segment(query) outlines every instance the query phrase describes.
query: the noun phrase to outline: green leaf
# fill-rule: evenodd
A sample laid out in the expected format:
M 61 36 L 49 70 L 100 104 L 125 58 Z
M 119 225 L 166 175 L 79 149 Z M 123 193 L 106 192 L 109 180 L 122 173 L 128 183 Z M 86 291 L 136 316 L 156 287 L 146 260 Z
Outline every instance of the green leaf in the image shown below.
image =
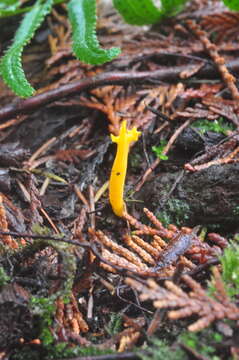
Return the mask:
M 23 8 L 11 8 L 11 10 L 4 10 L 6 9 L 0 10 L 0 18 L 8 17 L 24 13 L 25 12 L 27 12 L 31 10 L 31 7 L 27 7 Z
M 159 22 L 163 17 L 168 16 L 172 16 L 174 15 L 183 9 L 183 7 L 187 0 L 161 0 L 161 7 L 159 8 L 155 6 L 153 0 L 112 0 L 115 7 L 120 13 L 126 22 L 133 25 L 142 25 L 153 24 Z
M 134 25 L 141 25 L 152 24 L 157 22 L 161 19 L 163 15 L 162 11 L 155 6 L 152 0 L 113 0 L 114 7 L 117 9 L 127 23 Z
M 19 8 L 21 5 L 20 1 L 18 0 L 5 0 L 0 3 L 0 18 L 3 17 L 8 16 L 12 14 L 18 13 L 19 9 Z
M 173 16 L 177 14 L 179 12 L 183 10 L 184 6 L 187 1 L 188 0 L 161 0 L 162 5 L 162 9 L 165 15 L 168 16 Z
M 157 155 L 156 156 L 162 160 L 168 160 L 168 156 L 164 154 L 163 154 L 165 146 L 167 143 L 167 141 L 163 140 L 161 140 L 159 146 L 153 146 L 152 148 L 153 152 Z
M 14 9 L 20 6 L 21 4 L 19 0 L 5 0 L 0 3 L 0 11 L 3 10 L 9 10 Z
M 0 8 L 4 8 L 10 6 L 20 3 L 20 1 L 18 0 L 2 0 L 0 4 Z
M 16 33 L 12 44 L 3 57 L 1 61 L 0 68 L 1 74 L 5 83 L 19 96 L 24 97 L 28 97 L 34 94 L 34 88 L 30 85 L 26 78 L 22 67 L 21 58 L 24 47 L 33 37 L 35 32 L 39 27 L 43 21 L 46 15 L 50 12 L 53 2 L 53 0 L 47 0 L 43 4 L 41 0 L 38 0 L 31 10 L 24 17 Z
M 239 11 L 239 1 L 237 0 L 223 0 L 224 4 L 231 10 L 235 11 Z
M 101 48 L 97 39 L 96 34 L 96 0 L 71 0 L 68 5 L 69 18 L 72 28 L 73 33 L 72 37 L 73 43 L 73 51 L 77 58 L 82 61 L 93 65 L 97 65 L 102 64 L 111 60 L 116 57 L 120 54 L 120 49 L 118 48 L 105 49 Z

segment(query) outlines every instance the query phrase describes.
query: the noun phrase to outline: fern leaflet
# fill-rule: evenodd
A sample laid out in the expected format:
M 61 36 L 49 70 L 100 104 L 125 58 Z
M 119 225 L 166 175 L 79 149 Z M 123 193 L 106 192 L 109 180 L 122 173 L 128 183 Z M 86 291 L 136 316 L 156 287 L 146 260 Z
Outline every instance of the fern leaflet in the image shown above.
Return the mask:
M 223 0 L 224 4 L 231 10 L 235 11 L 239 11 L 239 1 L 237 0 Z
M 1 74 L 5 83 L 19 96 L 24 97 L 28 97 L 34 94 L 34 88 L 30 85 L 26 78 L 22 67 L 21 58 L 23 50 L 26 45 L 32 38 L 36 30 L 40 26 L 46 16 L 50 11 L 54 0 L 48 0 L 44 3 L 40 0 L 38 0 L 31 10 L 24 17 L 16 33 L 12 44 L 3 57 L 1 61 L 0 68 Z
M 101 48 L 97 39 L 96 34 L 96 0 L 71 0 L 68 5 L 68 9 L 69 17 L 72 28 L 73 33 L 72 37 L 73 43 L 73 51 L 77 58 L 86 63 L 94 65 L 98 65 L 110 61 L 114 58 L 119 55 L 121 49 L 117 48 L 105 49 Z
M 161 7 L 159 8 L 155 6 L 153 0 L 112 0 L 115 7 L 120 13 L 126 22 L 133 25 L 142 25 L 153 24 L 160 21 L 164 16 L 170 16 L 174 15 L 182 9 L 187 0 L 161 0 Z

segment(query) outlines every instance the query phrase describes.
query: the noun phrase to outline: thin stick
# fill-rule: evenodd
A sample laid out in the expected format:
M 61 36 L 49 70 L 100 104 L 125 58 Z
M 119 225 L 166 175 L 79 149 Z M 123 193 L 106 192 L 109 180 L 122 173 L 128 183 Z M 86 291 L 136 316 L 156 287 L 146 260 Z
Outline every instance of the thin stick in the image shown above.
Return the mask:
M 126 72 L 106 72 L 93 77 L 84 78 L 76 82 L 71 83 L 35 96 L 25 100 L 20 100 L 2 108 L 0 112 L 0 121 L 10 119 L 20 114 L 25 114 L 33 111 L 45 105 L 70 95 L 77 94 L 86 90 L 109 85 L 122 85 L 130 83 L 138 83 L 142 82 L 147 83 L 152 83 L 153 80 L 173 82 L 180 80 L 181 82 L 180 74 L 188 68 L 188 65 L 183 65 L 181 66 L 172 67 L 168 69 L 166 68 L 153 71 L 138 72 L 134 71 Z M 210 76 L 210 78 L 214 78 L 218 75 L 218 71 L 211 64 L 207 64 L 197 73 L 198 77 Z M 227 63 L 226 65 L 230 71 L 237 72 L 239 69 L 239 63 L 238 59 Z
M 173 144 L 176 140 L 179 135 L 192 121 L 193 120 L 189 119 L 183 123 L 174 133 L 169 140 L 162 153 L 164 155 L 166 155 L 169 151 Z M 146 171 L 142 178 L 142 179 L 136 187 L 135 191 L 139 191 L 149 176 L 159 164 L 161 161 L 160 157 L 159 159 L 158 157 L 151 166 Z
M 78 186 L 76 185 L 74 185 L 74 190 L 77 196 L 83 203 L 87 208 L 88 211 L 90 211 L 90 206 L 87 200 L 83 194 L 80 190 Z
M 208 53 L 215 63 L 222 77 L 222 78 L 229 89 L 231 93 L 233 99 L 237 101 L 239 100 L 239 92 L 236 85 L 235 86 L 236 80 L 236 79 L 228 70 L 227 66 L 225 65 L 225 61 L 223 57 L 219 55 L 216 45 L 211 42 L 208 38 L 207 33 L 201 29 L 199 25 L 194 21 L 193 20 L 189 20 L 186 22 L 191 31 L 195 32 L 194 33 L 199 39 Z
M 35 161 L 39 156 L 46 152 L 46 151 L 57 139 L 58 138 L 54 137 L 50 139 L 39 148 L 38 147 L 38 151 L 37 149 L 33 155 L 32 153 L 32 155 L 28 161 L 29 167 L 31 167 L 31 163 Z

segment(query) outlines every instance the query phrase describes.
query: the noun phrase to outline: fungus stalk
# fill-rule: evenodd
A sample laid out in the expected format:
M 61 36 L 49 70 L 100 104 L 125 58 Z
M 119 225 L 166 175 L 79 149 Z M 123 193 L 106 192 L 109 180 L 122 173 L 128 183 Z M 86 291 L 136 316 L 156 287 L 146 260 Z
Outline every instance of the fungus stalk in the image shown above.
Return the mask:
M 117 144 L 117 151 L 115 159 L 113 165 L 110 178 L 109 187 L 109 195 L 110 203 L 112 207 L 114 213 L 118 216 L 122 217 L 126 209 L 123 197 L 124 193 L 124 187 L 127 168 L 128 160 L 129 149 L 132 142 L 137 141 L 141 133 L 137 131 L 136 126 L 130 130 L 127 129 L 126 121 L 125 119 L 122 123 L 118 137 L 111 134 L 111 140 Z

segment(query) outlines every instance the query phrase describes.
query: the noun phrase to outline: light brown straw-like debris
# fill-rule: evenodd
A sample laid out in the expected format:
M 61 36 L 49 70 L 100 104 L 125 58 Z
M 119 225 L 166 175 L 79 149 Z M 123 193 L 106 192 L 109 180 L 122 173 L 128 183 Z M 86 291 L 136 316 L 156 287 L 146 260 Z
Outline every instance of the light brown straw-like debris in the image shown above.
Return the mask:
M 231 74 L 229 72 L 226 66 L 225 65 L 225 61 L 223 57 L 219 55 L 216 45 L 211 42 L 208 37 L 206 32 L 202 30 L 198 24 L 196 24 L 196 22 L 192 20 L 188 20 L 187 23 L 188 26 L 200 40 L 209 54 L 215 63 L 226 85 L 227 85 L 231 92 L 233 99 L 238 101 L 239 99 L 239 92 L 235 84 L 236 80 L 236 78 Z
M 122 240 L 125 246 L 119 244 L 101 231 L 92 229 L 88 229 L 93 241 L 101 244 L 101 255 L 106 263 L 101 262 L 101 265 L 105 270 L 118 273 L 119 269 L 132 271 L 140 276 L 161 278 L 170 277 L 173 275 L 179 260 L 184 266 L 184 273 L 196 268 L 198 264 L 201 264 L 216 258 L 216 252 L 214 247 L 202 241 L 195 233 L 196 229 L 184 228 L 178 229 L 175 225 L 170 225 L 167 229 L 158 221 L 154 214 L 147 209 L 144 209 L 145 214 L 155 227 L 143 224 L 129 214 L 124 214 L 124 218 L 128 221 L 130 225 L 137 229 L 128 234 L 123 236 Z M 226 241 L 217 241 L 219 235 L 215 234 L 212 238 L 214 238 L 217 245 L 217 251 L 221 251 L 220 249 L 225 247 Z
M 227 295 L 218 269 L 214 267 L 213 272 L 213 277 L 215 289 L 214 297 L 208 295 L 199 283 L 187 275 L 183 275 L 182 279 L 187 286 L 192 290 L 189 293 L 183 290 L 177 285 L 170 281 L 165 281 L 165 287 L 160 286 L 153 280 L 148 280 L 146 285 L 140 282 L 130 278 L 125 279 L 128 285 L 129 285 L 141 293 L 140 298 L 142 301 L 151 300 L 156 308 L 172 308 L 177 310 L 168 311 L 168 318 L 175 320 L 188 317 L 194 314 L 200 318 L 187 328 L 191 331 L 198 331 L 205 328 L 215 321 L 225 319 L 239 321 L 239 308 L 233 303 Z

